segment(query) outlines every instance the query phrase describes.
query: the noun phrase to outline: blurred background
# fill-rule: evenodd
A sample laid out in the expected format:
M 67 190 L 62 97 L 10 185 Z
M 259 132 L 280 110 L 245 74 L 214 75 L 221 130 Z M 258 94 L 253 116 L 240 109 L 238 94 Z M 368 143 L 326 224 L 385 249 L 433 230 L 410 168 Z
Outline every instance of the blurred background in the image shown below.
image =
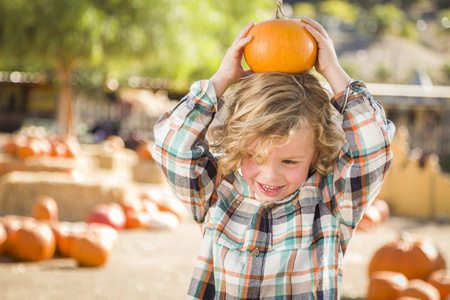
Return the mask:
M 123 203 L 132 198 L 153 198 L 161 210 L 171 210 L 182 220 L 177 201 L 166 194 L 164 180 L 149 157 L 148 151 L 153 137 L 152 128 L 161 114 L 174 106 L 196 80 L 207 79 L 216 71 L 225 52 L 239 31 L 251 20 L 258 22 L 271 18 L 276 0 L 239 1 L 235 0 L 81 0 L 73 1 L 33 0 L 0 1 L 0 217 L 9 214 L 27 215 L 38 195 L 49 194 L 59 203 L 61 220 L 80 221 L 99 203 L 114 202 Z M 408 227 L 396 219 L 394 228 L 449 228 L 450 206 L 450 2 L 446 0 L 344 0 L 304 1 L 284 0 L 283 10 L 288 18 L 310 17 L 318 21 L 326 28 L 334 42 L 341 66 L 355 79 L 366 81 L 370 91 L 383 105 L 389 118 L 398 126 L 393 146 L 395 163 L 379 196 L 389 207 L 391 214 L 401 218 L 412 218 L 418 222 Z M 167 233 L 170 238 L 182 239 L 194 225 L 181 223 L 179 232 Z M 50 148 L 63 143 L 69 151 L 53 161 Z M 188 264 L 180 277 L 184 294 L 192 266 Z M 144 245 L 134 242 L 143 251 L 157 252 L 165 247 Z M 102 191 L 88 191 L 86 182 L 100 185 Z M 362 284 L 363 291 L 346 293 L 353 297 L 363 297 L 367 285 Z M 163 295 L 170 283 L 166 282 L 155 287 Z M 358 254 L 354 264 L 364 264 L 369 259 Z M 159 227 L 176 227 L 173 223 L 158 220 Z M 142 281 L 137 290 L 151 293 Z M 367 242 L 381 236 L 375 232 L 375 236 L 362 236 Z M 98 299 L 108 289 L 104 285 L 96 295 Z M 15 292 L 10 289 L 7 299 L 15 299 Z M 381 228 L 382 236 L 392 236 L 385 228 Z M 198 248 L 192 246 L 190 254 L 194 258 Z M 121 253 L 131 253 L 130 247 L 122 247 Z M 139 233 L 134 232 L 131 237 L 141 239 Z M 49 142 L 37 146 L 36 140 Z M 12 272 L 21 273 L 15 264 Z M 158 232 L 154 238 L 161 239 L 163 235 Z M 62 174 L 70 174 L 65 182 Z M 81 202 L 80 195 L 88 199 Z

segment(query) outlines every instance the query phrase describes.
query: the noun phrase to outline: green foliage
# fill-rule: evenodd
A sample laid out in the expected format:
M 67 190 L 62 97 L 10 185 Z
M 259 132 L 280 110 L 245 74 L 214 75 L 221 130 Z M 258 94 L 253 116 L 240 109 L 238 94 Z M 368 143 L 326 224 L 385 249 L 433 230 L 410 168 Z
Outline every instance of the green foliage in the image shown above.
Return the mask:
M 450 61 L 447 61 L 442 67 L 442 72 L 444 73 L 446 81 L 450 83 Z
M 156 60 L 161 63 L 160 68 L 153 68 L 153 70 L 160 70 L 160 76 L 168 77 L 174 79 L 176 84 L 180 87 L 193 80 L 210 77 L 216 70 L 227 49 L 241 29 L 251 21 L 259 22 L 270 18 L 275 7 L 275 1 L 269 0 L 245 1 L 231 0 L 227 1 L 215 0 L 185 0 L 172 7 L 170 13 L 173 21 L 166 30 L 165 35 L 156 51 Z M 157 74 L 147 74 L 153 77 Z
M 388 3 L 386 4 L 379 4 L 374 6 L 370 11 L 370 19 L 377 25 L 376 32 L 378 34 L 382 34 L 390 32 L 391 33 L 398 33 L 401 28 L 401 24 L 405 17 L 403 12 L 392 3 Z
M 154 40 L 154 30 L 148 23 L 147 19 L 152 18 L 156 27 L 165 25 L 164 15 L 158 12 L 158 1 L 129 0 L 107 0 L 103 1 L 87 0 L 68 1 L 50 0 L 36 0 L 32 1 L 17 0 L 13 1 L 3 1 L 0 16 L 0 53 L 18 61 L 24 59 L 41 59 L 52 65 L 61 64 L 68 66 L 73 66 L 80 62 L 98 64 L 104 61 L 107 57 L 134 54 L 142 54 L 149 50 Z
M 293 5 L 294 16 L 299 17 L 305 16 L 310 18 L 315 19 L 316 17 L 316 7 L 313 3 L 298 2 Z
M 334 0 L 328 0 L 319 3 L 319 9 L 321 13 L 328 16 L 332 16 L 336 18 L 340 21 L 344 23 L 350 24 L 354 24 L 358 17 L 360 11 L 359 6 L 353 5 L 346 1 Z
M 402 26 L 400 33 L 401 36 L 412 40 L 417 40 L 418 36 L 418 33 L 416 24 L 410 21 L 405 21 Z
M 24 70 L 24 61 L 29 67 L 31 62 L 38 61 L 52 69 L 62 65 L 70 71 L 97 67 L 105 71 L 117 72 L 122 77 L 133 75 L 164 77 L 169 77 L 181 82 L 211 75 L 218 66 L 226 50 L 240 30 L 251 20 L 260 21 L 270 18 L 275 7 L 275 0 L 240 1 L 236 0 L 225 1 L 217 0 L 81 0 L 71 1 L 49 0 L 15 1 L 0 1 L 0 58 L 0 69 L 11 68 Z
M 262 21 L 270 18 L 275 7 L 275 0 L 255 0 L 251 1 L 231 0 L 84 0 L 69 1 L 53 0 L 16 0 L 0 1 L 0 70 L 43 71 L 49 73 L 62 65 L 71 72 L 75 72 L 80 84 L 91 86 L 97 84 L 95 79 L 89 84 L 89 78 L 99 78 L 91 73 L 93 69 L 105 76 L 110 72 L 117 74 L 118 79 L 125 83 L 130 76 L 140 76 L 156 78 L 170 78 L 179 88 L 184 88 L 194 80 L 211 76 L 217 68 L 226 51 L 239 31 L 252 20 L 256 22 Z M 367 33 L 370 26 L 378 34 L 393 33 L 412 38 L 418 34 L 414 23 L 406 22 L 406 17 L 402 10 L 384 0 L 329 0 L 325 1 L 296 2 L 293 6 L 295 17 L 306 16 L 316 18 L 322 15 L 330 16 L 348 24 L 365 23 L 363 31 Z M 405 0 L 394 2 L 400 6 L 405 7 L 422 0 Z M 440 13 L 439 18 L 449 16 L 448 10 Z
M 450 34 L 450 8 L 446 9 L 444 9 L 440 11 L 439 12 L 437 15 L 437 23 L 439 24 L 439 28 L 438 33 L 443 36 L 445 36 L 448 38 Z
M 393 71 L 391 66 L 387 63 L 381 63 L 376 71 L 376 76 L 379 81 L 384 83 L 388 82 L 392 79 Z

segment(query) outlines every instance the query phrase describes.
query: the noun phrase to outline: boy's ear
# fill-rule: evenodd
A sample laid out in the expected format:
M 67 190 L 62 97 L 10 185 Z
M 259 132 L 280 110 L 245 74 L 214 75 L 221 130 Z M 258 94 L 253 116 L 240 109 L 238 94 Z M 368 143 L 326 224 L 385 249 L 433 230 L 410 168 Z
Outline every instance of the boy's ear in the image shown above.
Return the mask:
M 318 157 L 319 152 L 317 149 L 314 154 L 311 162 L 315 163 Z

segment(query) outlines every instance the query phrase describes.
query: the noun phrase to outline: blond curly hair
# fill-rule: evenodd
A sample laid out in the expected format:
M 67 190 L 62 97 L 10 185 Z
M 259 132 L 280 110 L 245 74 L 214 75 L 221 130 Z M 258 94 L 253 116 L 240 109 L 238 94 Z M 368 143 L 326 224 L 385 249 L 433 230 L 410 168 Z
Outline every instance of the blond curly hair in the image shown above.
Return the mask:
M 290 141 L 298 129 L 305 129 L 312 133 L 314 146 L 317 153 L 317 159 L 311 164 L 311 168 L 325 175 L 330 172 L 344 142 L 344 133 L 341 127 L 337 123 L 337 111 L 333 109 L 329 101 L 329 96 L 316 77 L 308 72 L 293 74 L 271 72 L 269 73 L 256 73 L 239 81 L 224 98 L 226 110 L 223 124 L 211 128 L 209 135 L 213 151 L 219 155 L 218 165 L 221 173 L 226 174 L 239 169 L 243 158 L 251 158 L 261 164 L 265 162 L 274 150 L 281 145 Z M 265 146 L 254 149 L 255 144 Z

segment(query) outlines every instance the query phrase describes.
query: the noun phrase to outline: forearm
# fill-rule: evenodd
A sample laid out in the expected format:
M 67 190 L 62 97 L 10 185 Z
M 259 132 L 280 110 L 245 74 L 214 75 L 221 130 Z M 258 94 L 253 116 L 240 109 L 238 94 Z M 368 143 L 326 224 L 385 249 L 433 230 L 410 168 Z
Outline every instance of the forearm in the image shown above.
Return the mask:
M 329 68 L 323 71 L 321 75 L 326 79 L 332 89 L 335 95 L 336 94 L 346 89 L 351 80 L 351 78 L 341 66 L 337 64 L 337 65 L 329 67 Z
M 219 72 L 216 72 L 210 79 L 210 81 L 214 88 L 216 95 L 217 98 L 221 98 L 222 96 L 228 88 L 228 87 L 232 85 L 226 78 L 223 78 Z

